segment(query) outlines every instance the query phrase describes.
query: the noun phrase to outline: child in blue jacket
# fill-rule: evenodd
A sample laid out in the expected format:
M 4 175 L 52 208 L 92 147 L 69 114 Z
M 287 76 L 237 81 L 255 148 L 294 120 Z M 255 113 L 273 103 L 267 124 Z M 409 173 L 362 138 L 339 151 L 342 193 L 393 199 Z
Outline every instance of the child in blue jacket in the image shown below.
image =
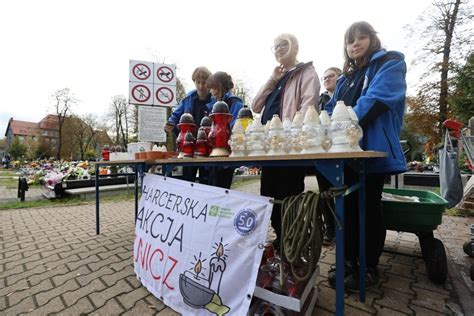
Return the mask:
M 382 192 L 385 178 L 389 175 L 406 172 L 406 164 L 399 138 L 403 122 L 405 107 L 406 77 L 406 66 L 403 53 L 388 51 L 381 48 L 381 43 L 374 29 L 369 23 L 363 21 L 354 23 L 348 28 L 345 34 L 343 75 L 339 78 L 332 100 L 325 106 L 330 115 L 337 101 L 343 100 L 346 105 L 352 106 L 358 118 L 364 134 L 360 144 L 363 150 L 387 152 L 387 157 L 372 159 L 366 166 L 365 186 L 366 190 L 366 288 L 378 284 L 377 266 L 384 246 L 386 232 L 384 225 L 381 207 Z M 359 291 L 358 278 L 358 194 L 350 194 L 345 200 L 345 255 L 347 262 L 345 284 L 346 290 Z M 357 180 L 357 175 L 346 167 L 345 172 L 345 182 L 350 185 Z M 329 271 L 329 281 L 331 285 L 335 286 L 335 271 Z
M 211 101 L 207 105 L 209 113 L 212 113 L 212 106 L 218 101 L 224 101 L 229 107 L 229 111 L 233 117 L 230 123 L 230 128 L 231 130 L 238 116 L 239 111 L 243 106 L 243 102 L 241 98 L 233 95 L 232 90 L 234 88 L 234 84 L 230 75 L 225 72 L 219 71 L 211 75 L 206 82 L 208 88 L 212 95 Z M 209 180 L 209 185 L 225 188 L 229 189 L 232 183 L 233 175 L 235 168 L 231 167 L 213 167 L 210 169 Z
M 208 112 L 207 105 L 211 99 L 211 95 L 206 85 L 207 79 L 211 76 L 211 72 L 205 67 L 200 66 L 195 69 L 192 74 L 192 79 L 196 88 L 188 93 L 186 97 L 182 99 L 180 103 L 172 113 L 164 127 L 165 132 L 168 133 L 174 132 L 176 136 L 180 133 L 177 126 L 181 117 L 184 113 L 189 113 L 193 116 L 196 127 L 196 132 L 199 127 L 201 120 Z M 183 179 L 188 181 L 195 182 L 198 168 L 199 170 L 199 182 L 207 184 L 208 182 L 208 171 L 203 167 L 193 167 L 185 166 L 183 169 Z

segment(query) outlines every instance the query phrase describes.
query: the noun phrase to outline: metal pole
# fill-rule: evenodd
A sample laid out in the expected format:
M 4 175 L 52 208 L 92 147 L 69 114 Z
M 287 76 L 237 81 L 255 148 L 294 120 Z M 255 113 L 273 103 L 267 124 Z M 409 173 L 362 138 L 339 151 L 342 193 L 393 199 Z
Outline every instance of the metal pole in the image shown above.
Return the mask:
M 99 168 L 98 164 L 95 164 L 95 188 L 96 216 L 96 234 L 99 235 L 100 233 L 100 226 L 99 219 L 100 221 L 99 210 Z

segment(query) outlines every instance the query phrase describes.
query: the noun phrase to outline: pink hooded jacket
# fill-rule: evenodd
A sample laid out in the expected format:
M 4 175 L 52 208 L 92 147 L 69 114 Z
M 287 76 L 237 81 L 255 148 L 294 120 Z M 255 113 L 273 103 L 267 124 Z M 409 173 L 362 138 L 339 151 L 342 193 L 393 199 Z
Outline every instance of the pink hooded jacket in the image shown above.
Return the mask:
M 305 113 L 308 106 L 317 106 L 319 102 L 320 82 L 317 74 L 311 62 L 308 62 L 299 69 L 295 70 L 286 83 L 282 95 L 280 107 L 280 117 L 282 121 L 286 118 L 293 120 L 294 115 L 298 111 Z M 272 92 L 277 84 L 271 77 L 259 91 L 252 102 L 252 110 L 257 113 L 261 113 L 264 107 L 266 99 Z

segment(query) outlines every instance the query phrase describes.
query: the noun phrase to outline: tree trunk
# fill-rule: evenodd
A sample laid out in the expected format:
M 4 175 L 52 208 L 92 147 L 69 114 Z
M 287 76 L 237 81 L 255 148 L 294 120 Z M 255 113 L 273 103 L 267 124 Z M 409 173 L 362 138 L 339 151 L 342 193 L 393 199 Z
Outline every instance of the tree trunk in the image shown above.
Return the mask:
M 441 66 L 441 79 L 440 84 L 439 107 L 439 120 L 442 124 L 447 118 L 448 108 L 448 74 L 450 66 L 450 57 L 451 47 L 454 30 L 455 25 L 459 7 L 461 0 L 455 0 L 454 7 L 452 13 L 447 10 L 444 24 L 444 28 L 445 38 L 443 50 L 443 60 Z M 440 135 L 442 135 L 443 128 L 441 123 L 440 126 Z

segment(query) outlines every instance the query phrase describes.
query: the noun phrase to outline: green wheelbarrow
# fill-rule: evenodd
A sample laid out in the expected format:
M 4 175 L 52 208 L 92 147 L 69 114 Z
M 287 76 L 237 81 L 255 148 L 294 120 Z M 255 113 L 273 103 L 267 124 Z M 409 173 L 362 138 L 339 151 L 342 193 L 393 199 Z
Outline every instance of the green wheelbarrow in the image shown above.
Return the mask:
M 438 284 L 443 284 L 447 278 L 447 261 L 446 254 L 443 243 L 438 239 L 434 238 L 433 232 L 442 221 L 442 215 L 447 205 L 447 201 L 438 195 L 429 191 L 386 188 L 382 191 L 392 196 L 391 199 L 382 198 L 382 207 L 386 229 L 412 233 L 416 234 L 419 240 L 423 259 L 424 259 L 428 276 L 431 281 Z M 419 201 L 410 200 L 404 197 L 413 197 Z

